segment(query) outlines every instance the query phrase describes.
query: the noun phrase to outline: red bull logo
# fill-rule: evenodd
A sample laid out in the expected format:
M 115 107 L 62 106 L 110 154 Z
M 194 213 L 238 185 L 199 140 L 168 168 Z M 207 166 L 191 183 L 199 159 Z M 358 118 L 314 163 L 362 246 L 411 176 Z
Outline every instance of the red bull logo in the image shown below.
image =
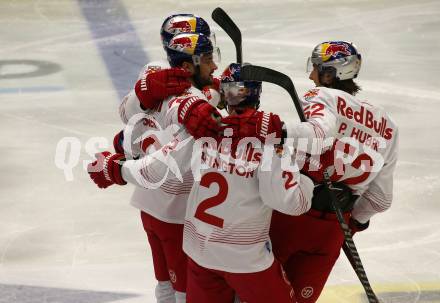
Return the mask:
M 335 58 L 340 54 L 348 56 L 351 55 L 350 49 L 349 49 L 347 45 L 343 44 L 336 44 L 332 43 L 332 44 L 323 45 L 322 54 L 323 52 L 323 61 L 327 61 L 331 58 Z
M 191 24 L 187 21 L 185 20 L 181 21 L 177 21 L 173 22 L 173 20 L 171 20 L 168 28 L 168 32 L 172 33 L 181 32 L 181 33 L 188 32 L 192 32 L 192 28 Z
M 169 46 L 170 48 L 179 49 L 191 49 L 192 47 L 192 41 L 190 37 L 176 37 L 178 38 L 173 38 L 170 42 Z
M 309 90 L 306 94 L 305 92 L 304 98 L 307 100 L 309 100 L 314 97 L 318 95 L 319 91 L 319 89 L 313 89 Z
M 235 81 L 233 76 L 236 71 L 236 68 L 232 66 L 230 66 L 222 73 L 221 78 L 222 81 L 226 81 L 233 82 Z

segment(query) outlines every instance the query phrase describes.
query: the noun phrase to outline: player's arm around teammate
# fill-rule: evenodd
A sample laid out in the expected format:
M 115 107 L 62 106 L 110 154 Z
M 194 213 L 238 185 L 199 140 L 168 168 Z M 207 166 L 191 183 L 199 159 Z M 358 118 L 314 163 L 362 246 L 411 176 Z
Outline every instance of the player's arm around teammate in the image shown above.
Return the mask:
M 131 144 L 131 149 L 123 148 L 124 142 L 123 131 L 115 137 L 114 143 L 117 153 L 113 155 L 108 152 L 97 154 L 97 160 L 89 168 L 90 177 L 99 187 L 104 188 L 113 184 L 123 185 L 127 182 L 137 185 L 131 201 L 132 205 L 141 210 L 142 222 L 150 243 L 153 259 L 154 270 L 158 283 L 155 291 L 157 302 L 163 303 L 174 302 L 185 302 L 186 278 L 186 257 L 182 250 L 182 233 L 186 202 L 192 182 L 192 175 L 184 172 L 182 180 L 164 174 L 159 180 L 153 179 L 156 175 L 144 169 L 145 154 L 151 153 L 151 145 L 157 151 L 162 145 L 172 141 L 166 129 L 173 123 L 182 126 L 180 122 L 192 125 L 189 129 L 202 133 L 199 128 L 210 130 L 210 105 L 206 103 L 205 96 L 195 87 L 188 88 L 195 83 L 192 78 L 197 72 L 184 70 L 185 64 L 193 64 L 192 57 L 202 57 L 201 68 L 204 83 L 210 83 L 212 71 L 217 67 L 210 62 L 206 63 L 206 55 L 212 54 L 213 48 L 209 37 L 201 34 L 193 42 L 200 47 L 186 58 L 187 63 L 177 64 L 173 67 L 161 71 L 160 64 L 150 63 L 137 83 L 133 92 L 126 98 L 121 106 L 121 117 L 125 123 L 135 115 L 142 116 L 136 123 L 129 123 L 131 136 L 126 136 L 126 143 Z M 172 16 L 165 21 L 162 32 L 178 22 L 196 25 L 195 31 L 210 30 L 203 18 L 187 15 Z M 177 121 L 180 111 L 179 104 L 186 104 L 185 99 L 190 97 L 199 101 L 197 106 L 187 107 L 184 121 Z M 125 161 L 126 157 L 143 157 L 135 163 Z M 138 144 L 134 141 L 144 134 L 150 134 Z M 164 47 L 174 37 L 170 34 L 164 45 Z M 185 92 L 186 97 L 179 99 L 180 92 Z M 168 94 L 178 95 L 174 98 L 165 98 Z M 148 175 L 150 179 L 146 181 L 142 177 Z M 172 31 L 178 35 L 177 28 Z M 217 120 L 212 120 L 216 127 Z M 205 109 L 202 113 L 199 108 Z

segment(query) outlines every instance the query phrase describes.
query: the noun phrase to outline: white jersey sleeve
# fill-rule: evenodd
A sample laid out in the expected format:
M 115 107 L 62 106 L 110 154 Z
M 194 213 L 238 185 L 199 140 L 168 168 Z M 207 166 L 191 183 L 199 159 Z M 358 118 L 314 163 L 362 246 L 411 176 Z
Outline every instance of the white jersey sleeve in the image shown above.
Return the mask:
M 122 102 L 119 106 L 119 113 L 121 120 L 124 124 L 127 124 L 132 117 L 137 114 L 145 112 L 144 111 L 141 107 L 140 102 L 134 90 L 132 90 L 123 98 Z
M 292 169 L 288 168 L 284 170 L 281 162 L 290 156 L 286 154 L 283 158 L 276 155 L 272 158 L 270 170 L 261 171 L 261 165 L 258 173 L 259 187 L 259 191 L 262 201 L 268 206 L 280 212 L 290 215 L 300 215 L 306 212 L 310 209 L 314 185 L 313 181 L 307 176 L 300 174 L 297 166 Z
M 122 176 L 125 181 L 132 184 L 149 189 L 156 189 L 161 188 L 163 189 L 174 186 L 192 186 L 192 179 L 189 185 L 184 179 L 184 175 L 190 171 L 190 162 L 192 151 L 192 147 L 194 139 L 184 130 L 177 134 L 173 140 L 154 153 L 145 156 L 137 160 L 126 160 L 122 167 Z

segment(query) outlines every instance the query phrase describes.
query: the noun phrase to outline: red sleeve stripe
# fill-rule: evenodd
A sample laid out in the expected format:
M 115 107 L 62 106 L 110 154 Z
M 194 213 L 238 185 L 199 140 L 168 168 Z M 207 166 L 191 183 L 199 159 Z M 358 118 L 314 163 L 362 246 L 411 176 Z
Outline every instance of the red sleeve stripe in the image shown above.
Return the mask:
M 308 204 L 306 199 L 302 191 L 301 187 L 299 187 L 298 200 L 299 200 L 298 203 L 297 207 L 295 209 L 295 213 L 300 214 L 305 213 L 307 209 L 307 204 Z
M 387 199 L 379 196 L 376 194 L 371 193 L 373 192 L 364 192 L 363 197 L 367 200 L 368 200 L 373 209 L 378 212 L 382 212 L 386 210 L 390 207 L 391 203 L 391 199 Z
M 124 98 L 123 102 L 121 103 L 119 107 L 119 111 L 120 117 L 124 124 L 127 124 L 128 122 L 128 117 L 127 119 L 125 108 L 128 98 Z
M 183 176 L 184 178 L 182 183 L 177 179 L 170 179 L 165 181 L 160 187 L 165 193 L 173 195 L 189 194 L 192 188 L 193 183 L 193 179 L 192 174 L 187 173 Z M 146 181 L 152 183 L 156 183 L 160 182 L 164 178 L 157 176 L 150 168 L 149 170 L 147 166 L 141 169 L 140 173 L 145 180 Z
M 312 126 L 315 133 L 315 136 L 318 138 L 323 138 L 325 137 L 325 133 L 320 124 L 315 121 L 311 120 L 313 121 L 309 121 L 309 122 Z

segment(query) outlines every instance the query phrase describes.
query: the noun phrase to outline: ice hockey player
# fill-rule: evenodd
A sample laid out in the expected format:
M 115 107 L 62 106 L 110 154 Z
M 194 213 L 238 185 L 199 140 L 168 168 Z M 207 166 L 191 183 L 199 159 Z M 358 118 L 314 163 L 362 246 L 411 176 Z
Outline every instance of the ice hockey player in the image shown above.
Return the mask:
M 331 41 L 321 43 L 314 48 L 308 63 L 311 72 L 309 78 L 315 83 L 316 88 L 309 90 L 302 99 L 302 105 L 308 122 L 290 125 L 288 120 L 285 127 L 289 138 L 306 138 L 315 141 L 315 146 L 319 146 L 318 155 L 310 155 L 301 171 L 313 179 L 316 184 L 311 210 L 303 216 L 293 217 L 277 212 L 273 215 L 270 234 L 275 255 L 282 263 L 295 291 L 298 302 L 316 302 L 339 255 L 344 240 L 343 235 L 334 213 L 328 194 L 322 187 L 323 170 L 329 172 L 334 185 L 341 193 L 340 203 L 353 234 L 367 228 L 371 217 L 388 209 L 391 205 L 393 192 L 393 172 L 397 161 L 398 128 L 387 113 L 381 108 L 362 101 L 353 96 L 361 89 L 353 80 L 358 75 L 361 65 L 361 56 L 353 44 L 342 41 Z M 257 134 L 257 127 L 242 126 L 235 122 L 234 129 L 249 136 Z
M 153 110 L 159 106 L 160 102 L 170 96 L 179 95 L 192 85 L 188 78 L 191 74 L 187 71 L 179 67 L 171 67 L 168 61 L 153 61 L 144 66 L 132 91 L 124 97 L 119 109 L 121 119 L 125 125 L 135 115 L 149 110 Z M 160 34 L 163 47 L 166 53 L 167 46 L 172 37 L 181 33 L 200 33 L 208 36 L 215 47 L 215 35 L 211 30 L 207 22 L 201 17 L 190 14 L 175 14 L 166 18 L 161 27 Z M 123 132 L 120 132 L 115 138 L 115 144 L 120 150 L 122 147 Z
M 168 97 L 174 95 L 179 95 L 191 86 L 189 79 L 191 73 L 179 67 L 170 67 L 169 61 L 155 61 L 149 63 L 143 68 L 137 81 L 132 91 L 124 97 L 119 109 L 121 120 L 125 125 L 130 121 L 128 126 L 114 137 L 114 145 L 116 152 L 122 153 L 131 158 L 138 157 L 158 149 L 164 144 L 168 142 L 169 137 L 162 131 L 160 136 L 157 132 L 162 130 L 154 112 L 161 111 L 159 104 Z M 155 274 L 157 280 L 156 295 L 159 302 L 163 302 L 174 296 L 173 292 L 177 289 L 177 297 L 184 288 L 184 280 L 177 281 L 174 277 L 175 269 L 167 265 L 174 259 L 180 259 L 167 255 L 174 251 L 181 253 L 181 249 L 174 249 L 181 246 L 181 236 L 177 238 L 172 238 L 172 234 L 162 232 L 157 234 L 155 220 L 159 220 L 170 223 L 169 227 L 180 229 L 182 221 L 169 214 L 165 215 L 166 209 L 162 209 L 156 202 L 151 200 L 151 189 L 147 189 L 137 186 L 131 198 L 131 205 L 141 210 L 141 218 L 151 246 L 153 255 Z M 203 18 L 190 14 L 175 14 L 166 18 L 161 27 L 160 34 L 163 47 L 166 53 L 167 45 L 174 35 L 191 32 L 201 33 L 210 37 L 211 41 L 215 42 L 215 35 L 211 31 L 209 25 Z M 124 130 L 128 137 L 124 143 Z M 163 245 L 157 244 L 160 239 Z M 205 92 L 211 92 L 207 88 Z M 147 116 L 141 115 L 145 112 Z M 179 223 L 178 227 L 173 225 Z
M 123 178 L 121 167 L 127 157 L 122 153 L 112 154 L 108 152 L 97 153 L 97 160 L 88 167 L 91 179 L 102 189 L 114 184 L 124 185 L 128 181 L 138 186 L 149 187 L 142 191 L 137 189 L 132 200 L 132 204 L 141 210 L 142 221 L 152 249 L 153 259 L 156 278 L 159 282 L 156 291 L 157 302 L 174 302 L 174 294 L 176 302 L 185 302 L 186 276 L 186 257 L 182 250 L 182 234 L 187 198 L 193 182 L 191 173 L 183 175 L 183 183 L 176 179 L 170 179 L 156 187 L 157 182 L 153 181 L 154 176 L 148 173 L 150 186 L 146 186 L 139 175 L 136 179 L 130 175 L 129 180 Z M 208 36 L 196 33 L 183 33 L 175 36 L 171 39 L 166 50 L 169 58 L 171 67 L 184 69 L 189 72 L 192 87 L 179 96 L 173 96 L 164 100 L 159 107 L 150 112 L 145 124 L 150 128 L 150 132 L 158 138 L 164 135 L 160 130 L 164 130 L 173 125 L 185 126 L 188 132 L 196 137 L 216 135 L 218 131 L 218 121 L 214 119 L 212 115 L 217 115 L 216 109 L 208 103 L 205 96 L 200 89 L 204 86 L 212 83 L 212 73 L 218 68 L 214 61 L 218 50 L 212 43 Z M 172 283 L 175 294 L 172 290 L 168 281 Z M 168 143 L 162 140 L 161 144 Z

